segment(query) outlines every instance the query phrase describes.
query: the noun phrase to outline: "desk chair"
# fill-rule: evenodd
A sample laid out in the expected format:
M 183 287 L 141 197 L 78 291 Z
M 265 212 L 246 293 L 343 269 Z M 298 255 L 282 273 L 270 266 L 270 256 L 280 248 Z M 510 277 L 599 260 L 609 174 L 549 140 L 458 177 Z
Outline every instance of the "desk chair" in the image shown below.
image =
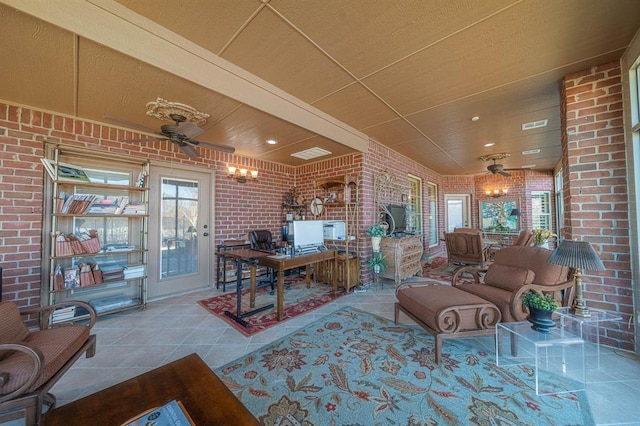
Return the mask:
M 251 249 L 274 251 L 276 248 L 274 240 L 273 242 L 271 231 L 264 229 L 259 230 L 254 230 L 249 233 L 249 238 Z M 256 284 L 256 288 L 262 287 L 268 285 L 271 287 L 271 294 L 273 294 L 275 290 L 275 276 L 273 268 L 267 268 L 267 273 L 268 279 L 260 281 Z

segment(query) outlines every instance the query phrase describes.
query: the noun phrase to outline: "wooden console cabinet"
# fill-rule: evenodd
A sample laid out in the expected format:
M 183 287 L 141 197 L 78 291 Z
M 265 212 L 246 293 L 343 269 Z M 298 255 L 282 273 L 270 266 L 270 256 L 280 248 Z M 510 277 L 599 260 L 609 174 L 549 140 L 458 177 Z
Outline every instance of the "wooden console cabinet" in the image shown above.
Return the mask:
M 384 261 L 387 266 L 381 275 L 385 278 L 393 279 L 397 286 L 403 279 L 420 274 L 422 270 L 421 258 L 423 253 L 423 248 L 422 235 L 411 235 L 402 237 L 383 237 L 380 246 L 380 250 L 385 257 Z

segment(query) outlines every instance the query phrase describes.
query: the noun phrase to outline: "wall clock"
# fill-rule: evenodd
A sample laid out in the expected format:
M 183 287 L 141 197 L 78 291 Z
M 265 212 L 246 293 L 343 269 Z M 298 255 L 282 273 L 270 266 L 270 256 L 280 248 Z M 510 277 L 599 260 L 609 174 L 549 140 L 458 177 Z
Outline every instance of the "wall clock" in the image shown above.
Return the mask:
M 310 210 L 312 214 L 316 217 L 320 215 L 321 215 L 324 206 L 323 205 L 323 201 L 319 198 L 316 197 L 311 201 L 310 206 Z

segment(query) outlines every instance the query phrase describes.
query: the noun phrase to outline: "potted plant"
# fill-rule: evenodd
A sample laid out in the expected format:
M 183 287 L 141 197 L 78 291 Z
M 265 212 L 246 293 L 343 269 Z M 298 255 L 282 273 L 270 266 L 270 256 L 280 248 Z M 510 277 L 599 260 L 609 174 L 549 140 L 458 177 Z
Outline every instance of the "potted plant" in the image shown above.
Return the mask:
M 385 236 L 387 230 L 385 226 L 379 223 L 375 223 L 367 228 L 366 233 L 367 236 L 371 237 L 371 240 L 374 253 L 375 252 L 379 251 L 381 238 Z
M 386 268 L 386 264 L 384 263 L 385 255 L 379 252 L 374 252 L 372 258 L 367 261 L 367 267 L 376 274 L 380 273 Z
M 542 294 L 531 291 L 524 295 L 522 303 L 524 307 L 528 308 L 529 312 L 529 316 L 527 318 L 532 324 L 533 329 L 544 333 L 548 333 L 550 329 L 554 327 L 555 323 L 552 318 L 552 314 L 559 306 L 559 302 L 555 299 L 551 293 Z
M 549 230 L 543 229 L 533 229 L 533 245 L 539 247 L 548 248 L 548 240 L 551 238 L 557 237 L 557 235 L 553 233 Z

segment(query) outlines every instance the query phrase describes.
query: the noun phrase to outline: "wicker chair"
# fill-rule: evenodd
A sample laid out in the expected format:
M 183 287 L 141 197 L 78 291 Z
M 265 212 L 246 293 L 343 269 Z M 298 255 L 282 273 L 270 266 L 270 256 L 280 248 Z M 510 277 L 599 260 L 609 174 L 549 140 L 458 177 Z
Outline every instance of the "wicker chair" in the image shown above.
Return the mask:
M 19 309 L 14 302 L 0 302 L 0 388 L 0 422 L 24 418 L 27 426 L 40 424 L 44 405 L 52 409 L 55 405 L 55 397 L 48 392 L 53 386 L 84 353 L 87 358 L 93 357 L 96 349 L 96 337 L 90 333 L 96 319 L 95 310 L 85 302 L 69 301 L 40 308 Z M 72 319 L 52 323 L 52 312 L 57 309 L 70 307 L 87 311 L 82 324 L 76 324 L 77 320 Z M 37 329 L 29 329 L 25 323 L 26 316 L 33 323 L 37 323 Z

